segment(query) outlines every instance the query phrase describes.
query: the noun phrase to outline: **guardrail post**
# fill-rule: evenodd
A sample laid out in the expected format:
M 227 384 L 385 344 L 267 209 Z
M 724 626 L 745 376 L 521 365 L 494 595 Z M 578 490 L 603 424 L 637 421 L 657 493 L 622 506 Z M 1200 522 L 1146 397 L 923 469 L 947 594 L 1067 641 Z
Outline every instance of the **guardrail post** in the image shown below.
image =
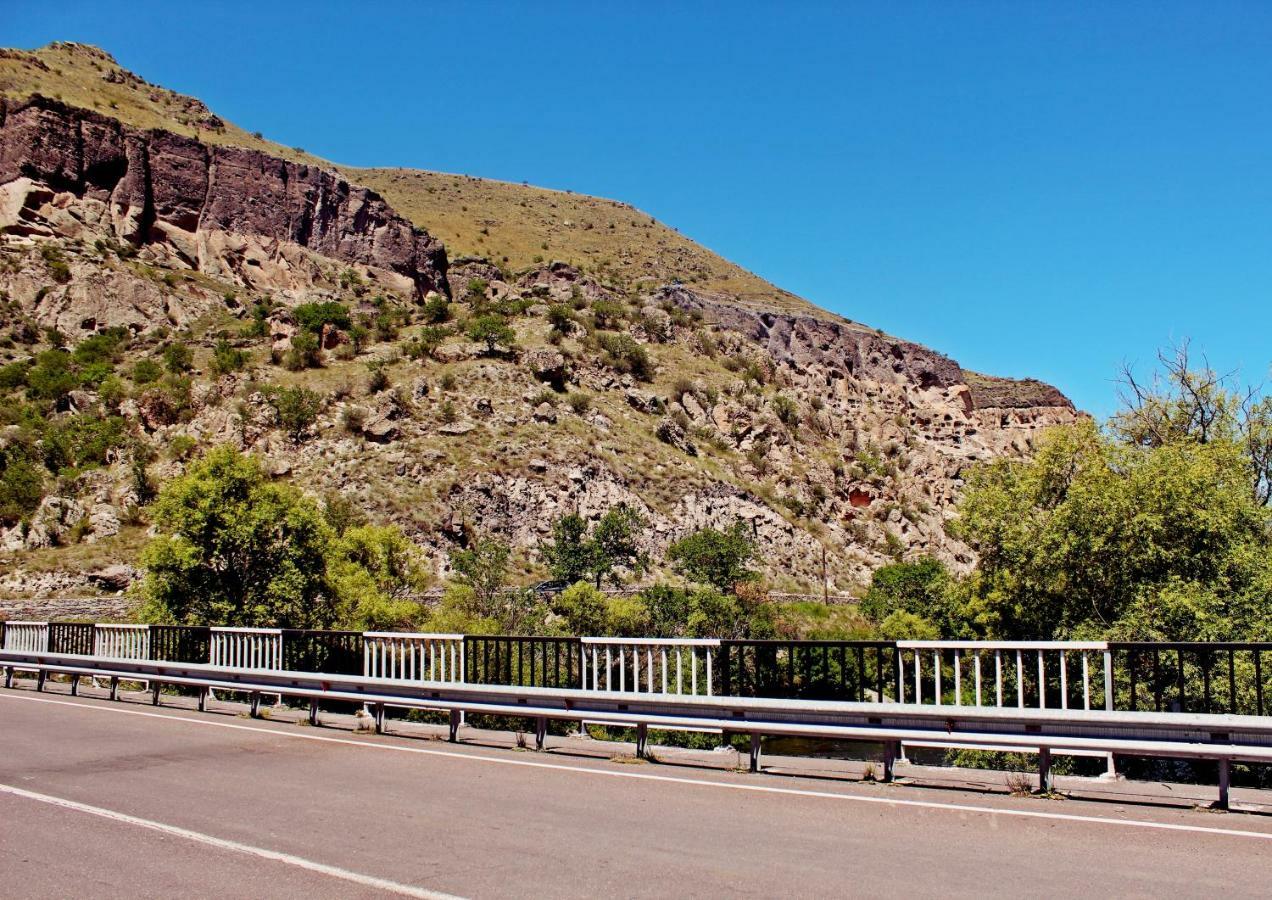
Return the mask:
M 545 748 L 547 725 L 547 717 L 540 716 L 536 718 L 535 736 L 536 746 L 536 750 L 541 751 Z
M 646 749 L 648 729 L 647 723 L 640 723 L 637 725 L 636 754 L 637 758 L 643 759 L 646 755 Z
M 378 703 L 374 705 L 374 725 L 376 734 L 383 734 L 385 723 L 385 707 L 383 703 Z
M 13 677 L 14 671 L 13 667 L 5 667 L 5 689 L 11 689 L 12 687 Z
M 1230 768 L 1230 760 L 1221 758 L 1218 762 L 1218 799 L 1215 808 L 1223 810 L 1229 810 Z
M 78 696 L 78 691 L 80 679 L 80 675 L 71 675 L 70 690 L 71 696 Z
M 151 695 L 152 693 L 151 701 L 153 706 L 158 706 L 160 702 L 160 693 L 161 687 L 159 682 L 155 680 L 151 680 Z
M 311 726 L 317 726 L 319 723 L 319 702 L 317 698 L 310 698 L 308 720 Z
M 761 762 L 761 735 L 753 731 L 750 736 L 750 748 L 749 769 L 751 773 L 759 773 Z
M 37 692 L 42 692 L 44 689 L 47 675 L 45 669 L 40 669 L 37 674 Z
M 259 718 L 260 700 L 260 693 L 256 691 L 252 691 L 250 694 L 250 703 L 249 714 L 251 718 Z
M 208 688 L 204 687 L 199 689 L 198 696 L 198 711 L 205 712 L 207 707 L 207 701 L 209 692 Z
M 457 742 L 457 734 L 462 718 L 462 713 L 458 710 L 451 709 L 449 715 L 449 742 L 453 743 Z
M 110 686 L 109 699 L 112 701 L 118 701 L 118 694 L 119 678 L 116 676 L 112 676 L 110 680 Z
M 1054 781 L 1051 762 L 1051 752 L 1049 748 L 1042 746 L 1039 750 L 1039 791 L 1045 794 L 1052 793 L 1054 786 Z
M 890 783 L 894 780 L 895 772 L 895 765 L 899 755 L 900 745 L 898 741 L 884 741 L 883 780 L 884 783 Z

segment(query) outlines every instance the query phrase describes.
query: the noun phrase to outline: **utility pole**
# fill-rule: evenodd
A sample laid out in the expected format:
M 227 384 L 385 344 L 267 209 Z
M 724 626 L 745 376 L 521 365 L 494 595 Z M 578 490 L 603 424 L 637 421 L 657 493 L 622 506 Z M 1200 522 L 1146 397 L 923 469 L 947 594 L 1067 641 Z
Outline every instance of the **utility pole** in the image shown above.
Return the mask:
M 828 605 L 828 586 L 826 566 L 826 548 L 823 543 L 821 546 L 821 578 L 823 586 L 823 599 L 824 605 Z

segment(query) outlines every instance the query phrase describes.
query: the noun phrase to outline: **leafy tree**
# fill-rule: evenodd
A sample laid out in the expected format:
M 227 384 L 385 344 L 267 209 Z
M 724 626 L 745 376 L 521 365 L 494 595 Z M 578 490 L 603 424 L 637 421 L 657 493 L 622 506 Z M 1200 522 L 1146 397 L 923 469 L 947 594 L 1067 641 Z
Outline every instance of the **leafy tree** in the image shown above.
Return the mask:
M 508 325 L 506 319 L 498 314 L 492 313 L 478 316 L 469 321 L 466 331 L 468 337 L 475 342 L 486 344 L 488 353 L 492 355 L 496 354 L 500 345 L 510 349 L 515 343 L 516 334 L 513 328 Z
M 149 384 L 158 381 L 162 376 L 162 368 L 153 359 L 143 358 L 135 363 L 132 370 L 132 379 L 137 385 Z
M 646 561 L 637 543 L 639 532 L 645 525 L 645 520 L 639 511 L 621 502 L 606 512 L 597 523 L 592 535 L 591 542 L 594 548 L 592 555 L 592 572 L 597 588 L 608 578 L 616 584 L 620 583 L 614 573 L 614 569 L 620 566 L 643 570 Z
M 426 586 L 428 578 L 417 548 L 399 529 L 391 527 L 360 525 L 346 529 L 334 542 L 329 562 L 329 581 L 340 602 L 340 619 L 346 626 L 361 630 L 387 630 L 408 628 L 421 618 L 421 606 L 410 597 Z
M 571 635 L 595 635 L 604 634 L 609 631 L 609 609 L 606 596 L 587 581 L 578 581 L 565 590 L 553 597 L 550 603 L 552 612 L 563 618 L 565 627 Z
M 14 442 L 0 450 L 0 523 L 12 525 L 31 513 L 38 507 L 44 495 L 44 474 L 34 455 L 34 451 L 18 442 Z
M 939 632 L 943 630 L 951 636 L 960 629 L 951 622 L 947 605 L 947 594 L 950 584 L 950 577 L 945 565 L 933 557 L 924 557 L 913 561 L 896 563 L 879 568 L 873 573 L 871 584 L 860 604 L 861 611 L 877 622 L 882 622 L 897 612 L 923 620 Z
M 483 611 L 494 610 L 507 582 L 511 549 L 506 543 L 492 538 L 483 538 L 475 541 L 472 548 L 454 551 L 450 557 L 451 565 L 459 577 L 460 583 L 469 587 L 474 593 L 476 601 Z
M 300 443 L 317 418 L 322 405 L 322 398 L 315 391 L 300 387 L 274 387 L 268 393 L 269 402 L 273 405 L 278 415 L 280 425 L 294 443 Z
M 450 305 L 446 297 L 439 294 L 427 299 L 422 308 L 424 322 L 435 325 L 447 322 L 451 318 Z
M 335 301 L 301 304 L 293 308 L 293 314 L 297 323 L 301 328 L 319 334 L 325 325 L 331 325 L 342 330 L 347 330 L 352 326 L 348 308 L 342 303 Z
M 1131 444 L 1103 434 L 1090 421 L 1050 432 L 1031 461 L 997 461 L 972 474 L 956 528 L 980 553 L 979 569 L 954 589 L 959 616 L 978 632 L 1009 639 L 1036 639 L 1103 634 L 1175 640 L 1257 639 L 1272 636 L 1272 547 L 1269 540 L 1270 514 L 1251 489 L 1249 458 L 1237 442 L 1173 437 L 1156 444 Z
M 572 584 L 582 581 L 590 575 L 593 569 L 592 557 L 594 548 L 587 534 L 587 522 L 576 512 L 560 516 L 552 525 L 553 540 L 542 546 L 540 550 L 554 577 Z
M 222 375 L 238 371 L 246 366 L 249 356 L 247 352 L 231 345 L 228 340 L 220 339 L 215 346 L 212 364 L 213 374 Z
M 190 371 L 193 366 L 193 352 L 189 346 L 182 341 L 174 341 L 164 348 L 162 355 L 165 366 L 170 373 L 179 374 Z
M 754 541 L 745 523 L 740 521 L 723 531 L 707 527 L 672 544 L 667 551 L 667 557 L 675 569 L 691 581 L 712 586 L 722 593 L 734 592 L 739 583 L 753 580 L 758 575 L 748 567 L 755 553 Z
M 645 523 L 643 515 L 624 503 L 605 512 L 589 535 L 586 520 L 575 513 L 563 515 L 553 523 L 553 540 L 539 548 L 554 577 L 573 583 L 589 577 L 599 589 L 606 578 L 616 584 L 620 583 L 613 570 L 621 566 L 643 570 L 645 560 L 636 540 Z
M 292 487 L 268 481 L 256 460 L 229 447 L 216 447 L 189 466 L 185 474 L 167 483 L 153 507 L 152 518 L 160 533 L 144 548 L 141 559 L 147 574 L 140 588 L 146 621 L 192 624 L 222 623 L 235 626 L 329 628 L 338 623 L 339 605 L 327 577 L 327 562 L 334 536 L 316 504 Z

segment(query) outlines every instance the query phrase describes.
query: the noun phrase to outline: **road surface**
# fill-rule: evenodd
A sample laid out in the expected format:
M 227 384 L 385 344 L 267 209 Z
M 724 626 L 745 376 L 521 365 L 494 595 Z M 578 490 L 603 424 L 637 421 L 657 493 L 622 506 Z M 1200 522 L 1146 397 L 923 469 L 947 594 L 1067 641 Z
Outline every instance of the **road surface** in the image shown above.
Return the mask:
M 0 897 L 215 897 L 560 896 L 830 896 L 899 894 L 1068 896 L 1100 894 L 1266 896 L 1272 871 L 1272 816 L 1225 814 L 1155 804 L 1034 799 L 816 777 L 780 776 L 666 764 L 631 764 L 561 748 L 542 753 L 244 718 L 228 707 L 208 713 L 0 689 Z

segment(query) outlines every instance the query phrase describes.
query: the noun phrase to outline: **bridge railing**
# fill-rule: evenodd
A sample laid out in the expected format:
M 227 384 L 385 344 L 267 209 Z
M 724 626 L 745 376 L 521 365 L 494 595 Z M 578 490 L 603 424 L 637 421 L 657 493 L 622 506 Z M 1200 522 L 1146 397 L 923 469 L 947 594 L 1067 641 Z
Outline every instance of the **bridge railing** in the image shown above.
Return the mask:
M 729 696 L 762 697 L 879 702 L 897 699 L 895 645 L 892 641 L 742 640 L 721 641 L 719 694 Z
M 3 649 L 39 652 L 49 651 L 49 623 L 45 622 L 17 621 L 5 622 L 3 634 Z
M 240 668 L 279 670 L 283 669 L 282 639 L 283 629 L 258 628 L 212 627 L 210 631 L 210 653 L 209 660 L 212 665 Z
M 584 637 L 580 639 L 582 658 L 581 688 L 595 690 L 710 696 L 714 694 L 714 664 L 722 642 L 717 639 L 666 639 L 602 637 Z
M 145 625 L 109 624 L 97 624 L 95 628 L 92 655 L 100 657 L 130 659 L 151 659 L 151 629 Z
M 464 669 L 462 681 L 466 683 L 533 687 L 576 688 L 581 686 L 581 643 L 578 637 L 512 636 L 500 635 L 468 635 L 463 638 Z
M 364 641 L 362 674 L 371 677 L 418 681 L 462 682 L 464 674 L 464 636 L 460 634 L 380 632 L 368 632 L 363 635 Z
M 1266 664 L 1272 660 L 1272 643 L 1240 642 L 1112 642 L 1109 646 L 1115 660 L 1117 708 L 1163 712 L 1223 713 L 1261 716 L 1269 714 L 1269 692 L 1272 688 Z
M 1016 708 L 1113 709 L 1114 694 L 1111 652 L 1106 642 L 897 641 L 898 698 L 901 702 L 938 705 L 1012 707 Z
M 212 664 L 249 668 L 355 674 L 423 681 L 573 688 L 640 693 L 886 702 L 942 706 L 1215 713 L 1264 716 L 1272 709 L 1272 643 L 1243 642 L 961 641 L 812 641 L 433 634 L 17 621 L 0 623 L 0 646 L 4 649 Z

